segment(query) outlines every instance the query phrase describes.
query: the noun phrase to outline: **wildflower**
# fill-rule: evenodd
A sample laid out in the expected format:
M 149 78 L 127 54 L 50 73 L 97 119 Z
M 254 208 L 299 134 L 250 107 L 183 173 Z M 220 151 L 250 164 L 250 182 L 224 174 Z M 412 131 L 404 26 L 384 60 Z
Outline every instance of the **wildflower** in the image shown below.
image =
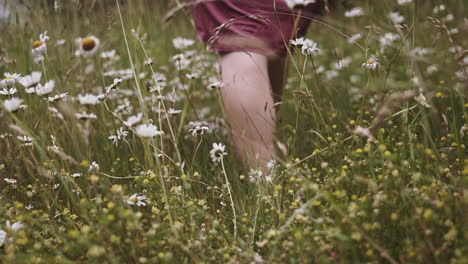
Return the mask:
M 75 113 L 75 117 L 82 120 L 93 119 L 97 119 L 97 117 L 94 113 L 90 113 L 88 114 L 87 112 L 83 111 L 80 113 Z
M 98 163 L 95 161 L 93 161 L 88 170 L 89 172 L 94 171 L 94 170 L 99 171 L 100 167 Z
M 153 64 L 153 60 L 151 58 L 147 58 L 144 62 L 144 65 L 148 65 L 146 66 L 151 65 Z
M 122 140 L 126 138 L 128 134 L 128 131 L 126 131 L 121 127 L 116 131 L 116 135 L 109 136 L 109 139 L 112 140 L 115 145 L 117 145 L 119 140 Z
M 9 184 L 15 185 L 17 182 L 17 180 L 15 179 L 8 178 L 4 178 L 4 181 L 8 183 Z
M 302 37 L 298 38 L 297 38 L 293 40 L 290 40 L 291 44 L 295 46 L 302 46 L 304 43 L 304 38 Z
M 302 54 L 307 55 L 312 55 L 317 56 L 320 51 L 321 50 L 317 48 L 317 43 L 309 39 L 305 39 L 301 37 L 290 41 L 294 46 L 298 46 L 301 47 L 302 53 Z
M 371 70 L 376 70 L 378 68 L 379 62 L 378 64 L 378 59 L 373 56 L 370 56 L 368 60 L 364 63 L 363 62 L 362 67 L 364 67 Z
M 187 73 L 186 76 L 187 78 L 192 80 L 197 79 L 200 77 L 200 74 L 195 72 L 193 73 Z
M 312 4 L 316 2 L 315 0 L 286 0 L 286 3 L 290 9 L 301 8 L 302 8 L 310 4 Z
M 390 33 L 387 33 L 383 35 L 385 36 L 380 37 L 379 40 L 381 47 L 381 49 L 382 53 L 385 47 L 392 44 L 395 40 L 399 39 L 399 35 Z
M 223 87 L 223 83 L 221 82 L 216 80 L 216 81 L 210 83 L 207 88 L 209 89 L 207 90 L 209 90 L 215 89 Z
M 183 111 L 179 110 L 176 110 L 172 108 L 169 108 L 167 112 L 168 114 L 175 115 L 179 114 Z
M 27 75 L 19 79 L 18 81 L 25 89 L 26 93 L 32 94 L 30 93 L 35 93 L 35 87 L 39 84 L 42 74 L 41 72 L 33 72 L 29 75 Z
M 0 247 L 3 247 L 4 246 L 6 241 L 7 241 L 7 233 L 3 230 L 0 229 Z
M 320 51 L 321 50 L 317 48 L 317 43 L 309 39 L 305 39 L 303 44 L 301 48 L 302 52 L 302 54 L 306 55 L 310 55 L 317 56 Z
M 339 60 L 339 61 L 334 64 L 334 68 L 338 70 L 345 68 L 349 66 L 352 60 L 350 57 L 346 57 Z
M 14 87 L 13 87 L 9 89 L 5 88 L 2 90 L 0 90 L 0 95 L 14 95 L 18 90 Z
M 250 169 L 249 174 L 249 181 L 253 183 L 255 183 L 256 182 L 258 178 L 262 177 L 263 173 L 260 169 Z
M 266 165 L 267 169 L 271 171 L 272 170 L 273 170 L 276 164 L 276 160 L 275 160 L 271 159 L 273 160 L 269 160 Z
M 388 16 L 392 21 L 395 24 L 400 24 L 404 21 L 404 17 L 402 16 L 397 12 L 390 12 Z
M 118 85 L 122 82 L 122 79 L 118 78 L 116 78 L 113 80 L 113 84 L 112 84 L 108 87 L 106 89 L 106 94 L 108 94 L 111 90 L 116 89 Z
M 438 14 L 438 13 L 446 10 L 446 9 L 445 5 L 440 5 L 435 7 L 434 6 L 433 12 L 434 14 Z
M 16 73 L 12 74 L 8 73 L 4 73 L 4 79 L 0 80 L 0 88 L 2 88 L 6 89 L 12 87 L 16 84 L 16 81 L 18 81 L 20 77 L 20 75 Z
M 41 61 L 43 58 L 42 54 L 46 54 L 47 50 L 47 46 L 45 42 L 50 38 L 47 35 L 47 31 L 43 32 L 45 33 L 40 34 L 39 40 L 34 41 L 32 47 L 32 55 L 36 58 L 41 58 Z
M 60 46 L 66 43 L 66 40 L 62 39 L 57 40 L 55 43 L 57 46 Z
M 144 195 L 141 195 L 133 194 L 126 200 L 127 204 L 132 205 L 142 206 L 146 206 L 147 204 L 146 205 L 145 200 L 148 198 Z
M 100 57 L 104 59 L 110 59 L 118 57 L 117 55 L 116 57 L 116 52 L 115 50 L 111 50 L 109 51 L 104 51 L 100 53 Z
M 414 98 L 418 103 L 427 108 L 430 108 L 431 107 L 423 93 L 419 93 L 419 95 L 414 97 Z
M 63 93 L 55 95 L 51 97 L 48 97 L 48 102 L 53 103 L 58 101 L 66 97 L 67 95 L 68 97 L 68 92 L 64 93 Z
M 188 131 L 194 136 L 199 135 L 203 135 L 205 131 L 208 132 L 210 131 L 210 128 L 209 128 L 207 123 L 205 122 L 190 122 L 189 125 L 191 127 Z
M 100 40 L 94 36 L 89 36 L 85 38 L 79 38 L 75 41 L 77 42 L 79 46 L 79 50 L 74 55 L 88 57 L 92 56 L 96 53 L 98 49 L 100 44 Z
M 213 162 L 220 162 L 223 158 L 224 155 L 227 155 L 227 152 L 225 152 L 225 145 L 224 145 L 221 143 L 213 143 L 213 148 L 210 152 L 211 157 Z
M 22 227 L 23 229 L 23 225 L 21 221 L 18 221 L 12 224 L 11 225 L 10 221 L 6 221 L 6 225 L 7 229 L 9 229 L 11 231 L 15 232 L 19 231 Z
M 364 14 L 363 9 L 359 7 L 355 7 L 357 8 L 354 8 L 350 10 L 345 12 L 345 17 L 354 17 L 363 16 Z
M 330 71 L 326 71 L 325 74 L 326 76 L 324 77 L 328 80 L 330 80 L 334 78 L 338 77 L 339 73 L 338 71 L 334 70 L 328 70 Z
M 17 136 L 18 140 L 20 140 L 22 143 L 23 141 L 22 146 L 32 146 L 32 144 L 33 138 L 28 136 Z
M 52 80 L 50 80 L 43 85 L 39 83 L 36 87 L 35 90 L 36 94 L 40 96 L 46 95 L 52 92 L 55 86 L 55 82 Z
M 350 44 L 355 42 L 363 36 L 359 33 L 358 33 L 353 35 L 349 38 L 348 38 L 347 42 L 350 43 Z
M 74 173 L 71 175 L 73 178 L 77 178 L 82 176 L 82 173 Z
M 132 116 L 128 117 L 127 121 L 124 121 L 123 124 L 128 127 L 132 127 L 134 125 L 138 123 L 142 120 L 143 115 L 142 113 L 138 113 L 136 116 Z
M 7 238 L 7 233 L 5 230 L 1 230 L 0 228 L 0 247 L 4 246 L 7 243 L 11 243 L 13 242 L 13 238 Z M 12 232 L 16 232 L 22 228 L 23 226 L 23 224 L 19 221 L 12 224 L 11 225 L 10 221 L 7 221 L 6 224 L 7 229 Z
M 82 95 L 78 95 L 78 99 L 80 103 L 80 104 L 85 105 L 95 105 L 99 103 L 100 101 L 99 96 L 96 96 L 92 94 L 86 93 L 88 94 Z
M 194 44 L 195 42 L 195 41 L 191 39 L 181 38 L 183 37 L 178 37 L 172 40 L 173 44 L 176 49 L 181 49 L 179 50 L 185 49 L 190 46 Z
M 150 123 L 151 124 L 142 124 L 137 127 L 136 127 L 135 131 L 138 136 L 145 137 L 152 137 L 165 134 L 164 133 L 156 128 L 158 127 L 154 125 Z
M 413 0 L 399 0 L 397 1 L 398 5 L 405 5 L 409 4 L 413 2 Z

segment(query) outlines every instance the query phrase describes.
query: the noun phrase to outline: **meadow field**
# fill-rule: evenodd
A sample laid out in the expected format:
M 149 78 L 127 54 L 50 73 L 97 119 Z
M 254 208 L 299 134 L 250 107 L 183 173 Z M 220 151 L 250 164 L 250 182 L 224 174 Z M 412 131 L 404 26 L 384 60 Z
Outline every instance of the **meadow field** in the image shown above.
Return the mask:
M 322 17 L 316 17 L 305 37 L 317 45 L 313 53 L 299 43 L 289 56 L 290 66 L 284 95 L 278 106 L 277 159 L 267 162 L 268 173 L 255 168 L 243 170 L 236 158 L 223 112 L 217 56 L 197 41 L 188 1 L 150 0 L 0 1 L 9 8 L 0 22 L 0 263 L 439 263 L 468 264 L 468 168 L 467 143 L 468 31 L 467 2 L 463 0 L 386 0 L 332 1 Z

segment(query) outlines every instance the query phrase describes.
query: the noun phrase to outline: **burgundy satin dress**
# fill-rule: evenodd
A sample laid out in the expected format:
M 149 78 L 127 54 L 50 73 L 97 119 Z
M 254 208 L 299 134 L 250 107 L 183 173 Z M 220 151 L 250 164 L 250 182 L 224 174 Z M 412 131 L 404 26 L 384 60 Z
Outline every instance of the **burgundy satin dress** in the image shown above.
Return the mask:
M 219 53 L 237 51 L 250 51 L 271 56 L 284 56 L 287 52 L 286 46 L 290 39 L 302 36 L 310 23 L 310 18 L 316 16 L 322 10 L 322 1 L 318 0 L 314 3 L 302 8 L 300 12 L 301 16 L 296 20 L 299 10 L 294 11 L 289 8 L 284 0 L 213 0 L 209 1 L 191 0 L 194 4 L 192 12 L 198 39 L 208 44 L 208 48 Z

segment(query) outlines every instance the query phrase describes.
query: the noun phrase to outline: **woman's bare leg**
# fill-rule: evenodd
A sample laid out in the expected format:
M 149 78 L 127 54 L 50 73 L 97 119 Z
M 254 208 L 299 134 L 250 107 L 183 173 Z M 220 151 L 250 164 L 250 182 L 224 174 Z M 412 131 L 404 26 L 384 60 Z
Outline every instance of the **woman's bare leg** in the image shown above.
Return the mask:
M 276 125 L 275 123 L 276 119 L 269 75 L 268 70 L 268 59 L 266 56 L 251 52 L 231 52 L 226 54 L 222 54 L 219 60 L 223 84 L 222 93 L 226 114 L 226 118 L 231 127 L 232 134 L 237 154 L 244 164 L 250 168 L 265 167 L 266 162 L 274 157 L 274 142 Z

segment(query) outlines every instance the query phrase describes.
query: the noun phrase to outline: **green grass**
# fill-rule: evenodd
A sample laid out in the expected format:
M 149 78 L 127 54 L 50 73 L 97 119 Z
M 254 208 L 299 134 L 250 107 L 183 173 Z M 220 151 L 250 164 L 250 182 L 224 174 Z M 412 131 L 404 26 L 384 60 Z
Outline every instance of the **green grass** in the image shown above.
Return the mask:
M 307 36 L 316 42 L 323 53 L 317 56 L 303 56 L 298 48 L 295 52 L 278 118 L 278 141 L 287 148 L 271 171 L 271 182 L 257 178 L 254 183 L 236 160 L 222 112 L 218 90 L 206 88 L 219 77 L 215 65 L 217 57 L 198 42 L 183 51 L 174 48 L 172 40 L 177 37 L 196 39 L 189 9 L 183 9 L 167 22 L 163 19 L 169 10 L 165 1 L 121 1 L 121 18 L 114 1 L 83 1 L 79 4 L 62 2 L 58 11 L 44 1 L 31 1 L 18 17 L 3 26 L 0 41 L 0 73 L 18 73 L 24 76 L 34 71 L 42 72 L 41 84 L 54 79 L 56 87 L 50 95 L 68 92 L 67 99 L 52 104 L 36 94 L 27 94 L 21 85 L 16 84 L 18 92 L 12 96 L 0 95 L 0 106 L 12 97 L 20 97 L 28 108 L 11 113 L 0 107 L 0 227 L 10 239 L 0 249 L 0 263 L 261 263 L 323 263 L 467 263 L 467 185 L 466 114 L 467 60 L 465 48 L 451 53 L 455 46 L 466 47 L 466 5 L 461 1 L 445 1 L 446 10 L 434 14 L 433 9 L 440 1 L 417 1 L 404 7 L 393 1 L 357 1 L 366 15 L 347 19 L 340 4 L 321 20 L 327 25 L 313 23 Z M 133 69 L 138 77 L 126 79 L 103 101 L 95 105 L 79 105 L 78 95 L 103 93 L 117 76 L 108 76 L 109 70 Z M 121 123 L 138 112 L 143 112 L 143 123 L 150 119 L 166 134 L 151 139 L 141 138 Z M 75 56 L 75 38 L 93 35 L 100 39 L 99 53 L 88 58 Z M 44 31 L 48 31 L 47 52 L 43 63 L 35 64 L 30 48 Z M 156 101 L 157 92 L 150 92 L 152 71 L 162 73 L 168 83 L 161 92 L 165 99 Z M 223 163 L 213 163 L 209 154 L 213 143 L 227 144 Z M 188 131 L 190 121 L 206 121 L 212 131 L 195 137 Z M 399 95 L 405 91 L 422 92 L 431 107 L 424 107 L 412 96 L 402 99 Z M 354 128 L 371 126 L 375 141 L 353 134 Z M 116 145 L 108 138 L 123 126 L 130 134 Z M 146 206 L 130 205 L 126 200 L 133 194 L 146 195 Z M 376 72 L 361 67 L 372 54 L 380 60 Z M 172 57 L 183 52 L 190 62 L 185 69 L 173 61 Z M 395 27 L 387 15 L 398 11 L 404 18 L 403 25 Z M 387 32 L 398 37 L 382 49 L 380 38 Z M 119 57 L 112 61 L 100 57 L 100 52 L 114 49 Z M 78 120 L 74 114 L 83 111 L 95 113 L 96 119 Z M 349 65 L 338 70 L 332 66 L 341 58 L 351 58 Z M 350 44 L 343 35 L 351 36 L 357 33 L 363 34 L 356 44 Z M 32 136 L 33 146 L 24 146 L 17 136 Z M 23 223 L 23 227 L 16 231 L 7 228 L 6 221 Z M 157 110 L 182 109 L 182 114 L 169 115 Z M 431 49 L 428 54 L 411 55 L 415 48 Z M 201 76 L 191 81 L 185 74 L 196 72 Z M 99 164 L 99 170 L 88 170 L 94 160 Z M 52 113 L 48 107 L 56 107 L 62 118 Z M 154 61 L 151 67 L 143 62 L 149 57 Z M 438 69 L 431 73 L 427 69 L 434 64 Z M 453 14 L 454 20 L 446 21 L 447 14 Z M 16 180 L 16 184 L 7 183 L 4 178 Z M 57 45 L 56 40 L 65 40 L 64 45 Z M 460 33 L 448 34 L 455 27 Z M 129 106 L 117 112 L 126 102 Z M 154 151 L 164 156 L 155 158 Z M 397 96 L 392 103 L 385 100 Z

